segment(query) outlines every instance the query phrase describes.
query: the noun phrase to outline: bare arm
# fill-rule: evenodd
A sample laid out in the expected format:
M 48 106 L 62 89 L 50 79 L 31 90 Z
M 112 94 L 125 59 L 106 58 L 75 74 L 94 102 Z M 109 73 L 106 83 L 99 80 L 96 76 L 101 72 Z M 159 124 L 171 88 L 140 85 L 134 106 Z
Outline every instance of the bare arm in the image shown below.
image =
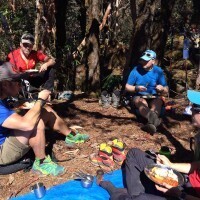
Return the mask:
M 42 108 L 42 102 L 41 100 L 37 100 L 35 104 L 24 116 L 20 116 L 19 114 L 15 113 L 13 114 L 9 117 L 3 122 L 2 126 L 11 129 L 15 129 L 24 131 L 28 131 L 33 129 L 37 123 L 40 118 L 40 116 Z M 39 93 L 38 98 L 44 99 L 45 100 L 47 99 L 50 93 L 50 91 L 46 90 L 44 90 Z
M 135 92 L 135 86 L 127 84 L 126 83 L 125 89 L 129 92 Z
M 193 172 L 195 169 L 200 168 L 200 162 L 186 163 L 172 163 L 166 156 L 162 155 L 158 155 L 157 158 L 157 163 L 166 165 L 182 173 L 186 173 L 187 174 Z
M 140 92 L 145 91 L 148 89 L 146 87 L 142 86 L 135 86 L 127 84 L 126 85 L 125 87 L 128 92 Z
M 47 70 L 47 68 L 54 65 L 55 64 L 55 60 L 52 58 L 46 57 L 44 60 L 44 64 L 41 65 L 40 72 L 43 71 Z

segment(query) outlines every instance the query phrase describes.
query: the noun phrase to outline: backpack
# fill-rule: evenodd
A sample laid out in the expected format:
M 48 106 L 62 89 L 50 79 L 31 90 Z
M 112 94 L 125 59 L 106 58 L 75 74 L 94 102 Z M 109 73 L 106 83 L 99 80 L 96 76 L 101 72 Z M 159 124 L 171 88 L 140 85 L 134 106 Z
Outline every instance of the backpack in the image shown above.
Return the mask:
M 0 165 L 0 175 L 4 175 L 14 173 L 21 170 L 24 170 L 25 172 L 30 170 L 31 166 L 32 166 L 33 162 L 30 158 L 26 159 L 22 159 L 14 163 L 6 165 Z

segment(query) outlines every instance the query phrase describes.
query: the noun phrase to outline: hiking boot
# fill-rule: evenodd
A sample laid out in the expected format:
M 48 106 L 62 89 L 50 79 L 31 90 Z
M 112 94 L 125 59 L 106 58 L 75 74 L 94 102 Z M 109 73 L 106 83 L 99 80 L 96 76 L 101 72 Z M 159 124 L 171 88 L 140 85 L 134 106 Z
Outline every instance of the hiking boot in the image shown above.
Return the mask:
M 157 113 L 153 111 L 149 111 L 147 119 L 148 119 L 148 124 L 152 124 L 156 127 L 158 127 L 160 125 L 161 121 L 161 119 L 159 118 Z
M 76 131 L 74 136 L 71 132 L 70 134 L 66 136 L 65 141 L 67 145 L 72 146 L 75 144 L 78 144 L 83 143 L 89 140 L 89 135 L 85 134 L 82 134 L 77 131 Z
M 142 130 L 146 132 L 151 134 L 152 136 L 155 132 L 156 134 L 157 129 L 156 128 L 153 124 L 148 123 L 142 127 L 141 128 Z
M 100 103 L 101 101 L 101 106 L 105 108 L 108 108 L 110 105 L 110 95 L 106 92 L 108 91 L 103 91 L 101 94 Z
M 47 156 L 46 156 L 44 161 L 40 164 L 40 161 L 37 157 L 35 160 L 33 164 L 32 169 L 33 171 L 38 172 L 44 175 L 51 175 L 56 176 L 60 175 L 64 173 L 64 167 L 58 165 L 52 161 L 49 155 Z
M 113 92 L 112 95 L 112 105 L 114 108 L 118 108 L 120 104 L 120 91 L 117 90 Z

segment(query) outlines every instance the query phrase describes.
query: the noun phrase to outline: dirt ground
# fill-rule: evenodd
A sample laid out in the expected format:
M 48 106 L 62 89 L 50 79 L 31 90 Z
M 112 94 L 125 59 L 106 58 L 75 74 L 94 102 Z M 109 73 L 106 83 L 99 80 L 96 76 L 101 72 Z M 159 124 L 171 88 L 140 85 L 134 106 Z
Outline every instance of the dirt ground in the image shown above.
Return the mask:
M 28 192 L 31 185 L 33 185 L 36 181 L 43 182 L 46 187 L 48 188 L 67 181 L 73 178 L 73 173 L 80 169 L 88 173 L 95 174 L 98 167 L 91 164 L 89 160 L 89 155 L 98 151 L 99 143 L 106 142 L 115 138 L 121 139 L 126 144 L 126 152 L 133 147 L 137 147 L 146 150 L 150 149 L 158 152 L 161 146 L 166 146 L 170 147 L 172 154 L 172 160 L 187 161 L 192 160 L 192 153 L 190 150 L 190 139 L 194 134 L 194 129 L 191 125 L 191 117 L 182 114 L 183 111 L 188 102 L 185 98 L 173 99 L 176 102 L 175 107 L 176 107 L 175 111 L 168 111 L 157 133 L 152 136 L 149 134 L 144 132 L 140 129 L 142 122 L 137 120 L 136 116 L 132 113 L 128 107 L 121 107 L 118 109 L 111 107 L 107 109 L 99 106 L 97 99 L 91 99 L 77 96 L 75 100 L 70 103 L 68 102 L 58 102 L 52 105 L 57 112 L 66 122 L 69 126 L 76 125 L 83 127 L 80 131 L 90 135 L 90 140 L 71 149 L 67 148 L 64 142 L 64 137 L 58 135 L 58 134 L 47 129 L 48 139 L 48 149 L 52 149 L 52 144 L 55 156 L 59 161 L 68 160 L 64 162 L 60 162 L 60 165 L 65 166 L 66 170 L 65 174 L 59 177 L 45 176 L 47 177 L 41 177 L 31 172 L 25 172 L 21 171 L 10 175 L 0 175 L 0 199 L 8 199 L 12 194 L 17 196 Z M 121 167 L 116 165 L 116 169 Z

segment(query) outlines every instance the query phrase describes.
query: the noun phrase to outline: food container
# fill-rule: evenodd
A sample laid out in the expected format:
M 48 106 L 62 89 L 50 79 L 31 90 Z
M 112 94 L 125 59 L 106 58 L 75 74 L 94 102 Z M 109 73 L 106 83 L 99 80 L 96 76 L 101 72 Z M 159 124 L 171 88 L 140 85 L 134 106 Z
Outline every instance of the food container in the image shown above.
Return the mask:
M 44 197 L 46 193 L 46 190 L 44 185 L 42 184 L 44 183 L 37 183 L 32 187 L 32 191 L 33 190 L 35 195 L 37 199 L 40 199 Z
M 81 184 L 83 188 L 91 188 L 93 184 L 94 177 L 90 175 L 88 175 L 83 179 L 81 179 Z
M 170 147 L 164 146 L 162 146 L 159 152 L 159 154 L 164 155 L 168 158 L 172 157 L 171 156 L 171 152 L 169 148 Z
M 145 167 L 144 171 L 147 177 L 157 184 L 162 185 L 165 183 L 174 187 L 181 186 L 184 184 L 185 180 L 183 175 L 179 172 L 169 167 L 164 165 L 154 164 L 150 164 Z M 178 185 L 174 186 L 170 183 L 174 183 L 174 179 L 177 183 L 177 184 Z M 175 175 L 176 179 L 172 178 L 172 176 L 169 175 L 173 173 L 173 178 Z M 163 171 L 161 175 L 161 171 L 161 170 Z M 157 169 L 158 169 L 158 171 L 154 170 Z M 159 173 L 156 172 L 160 171 Z M 167 181 L 168 180 L 170 181 Z

